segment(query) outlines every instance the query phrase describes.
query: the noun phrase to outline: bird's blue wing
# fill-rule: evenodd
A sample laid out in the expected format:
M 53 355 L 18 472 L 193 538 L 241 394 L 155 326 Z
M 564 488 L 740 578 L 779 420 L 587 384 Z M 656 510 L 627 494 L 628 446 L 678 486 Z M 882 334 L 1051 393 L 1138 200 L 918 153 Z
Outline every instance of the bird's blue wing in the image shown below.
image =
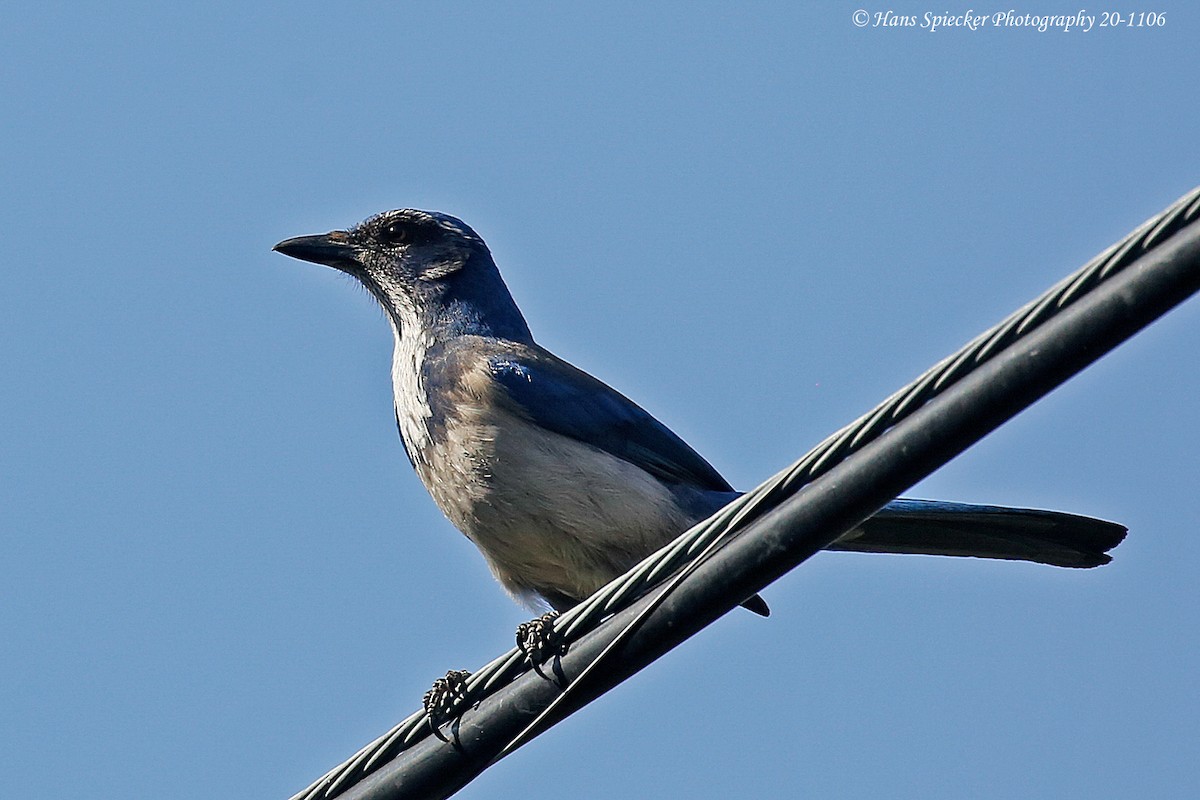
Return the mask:
M 539 352 L 532 352 L 519 356 L 495 355 L 488 359 L 492 374 L 522 414 L 541 427 L 592 446 L 637 466 L 663 481 L 719 492 L 729 492 L 733 489 L 712 466 L 678 436 L 643 409 L 599 380 L 539 348 Z

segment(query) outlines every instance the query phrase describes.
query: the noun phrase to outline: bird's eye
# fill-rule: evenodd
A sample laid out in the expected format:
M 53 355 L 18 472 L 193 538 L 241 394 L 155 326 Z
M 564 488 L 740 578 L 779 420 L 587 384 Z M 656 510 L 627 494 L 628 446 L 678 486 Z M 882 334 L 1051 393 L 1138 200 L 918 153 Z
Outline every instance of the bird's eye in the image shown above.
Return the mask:
M 395 245 L 408 243 L 412 238 L 412 232 L 409 226 L 400 222 L 394 222 L 384 227 L 378 236 L 383 243 Z

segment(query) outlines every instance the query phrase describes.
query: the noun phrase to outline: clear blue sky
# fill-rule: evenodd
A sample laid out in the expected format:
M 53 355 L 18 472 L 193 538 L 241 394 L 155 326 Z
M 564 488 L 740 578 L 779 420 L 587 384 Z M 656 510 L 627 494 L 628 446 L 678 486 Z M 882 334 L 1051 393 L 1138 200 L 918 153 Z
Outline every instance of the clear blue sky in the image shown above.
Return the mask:
M 1164 3 L 1165 27 L 1082 31 L 857 29 L 851 4 L 628 4 L 567 11 L 562 4 L 281 4 L 265 5 L 70 4 L 9 7 L 0 30 L 0 208 L 6 228 L 0 301 L 0 772 L 6 797 L 285 798 L 415 708 L 432 679 L 452 667 L 477 667 L 508 647 L 523 612 L 494 584 L 473 548 L 441 517 L 404 460 L 389 404 L 390 331 L 367 295 L 341 275 L 271 253 L 276 240 L 346 225 L 382 209 L 413 205 L 461 215 L 488 240 L 539 341 L 635 398 L 682 434 L 738 486 L 751 487 L 1200 182 L 1197 13 L 1190 3 Z M 915 488 L 909 495 L 1056 508 L 1123 521 L 1132 529 L 1111 566 L 1087 572 L 964 560 L 826 554 L 767 589 L 771 619 L 735 613 L 481 777 L 462 798 L 545 796 L 927 798 L 1198 796 L 1200 493 L 1200 302 L 1192 301 Z M 1067 13 L 1067 4 L 1039 2 L 1020 10 Z

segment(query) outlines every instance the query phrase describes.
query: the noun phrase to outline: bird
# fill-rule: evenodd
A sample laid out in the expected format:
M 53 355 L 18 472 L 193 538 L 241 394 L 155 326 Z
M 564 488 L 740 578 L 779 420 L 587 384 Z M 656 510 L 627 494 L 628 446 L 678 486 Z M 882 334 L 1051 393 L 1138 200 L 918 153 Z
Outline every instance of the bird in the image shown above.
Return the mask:
M 568 609 L 740 495 L 711 464 L 654 416 L 607 384 L 551 353 L 534 339 L 484 240 L 462 220 L 444 213 L 406 208 L 378 213 L 347 229 L 286 239 L 272 248 L 287 256 L 337 269 L 359 281 L 381 306 L 395 337 L 391 373 L 396 421 L 403 447 L 416 473 L 444 515 L 479 549 L 496 579 L 512 597 L 531 608 Z M 1063 512 L 901 498 L 893 501 L 826 550 L 959 556 L 1027 561 L 1056 566 L 1086 568 L 1110 562 L 1109 551 L 1123 540 L 1127 529 L 1118 523 Z M 742 604 L 765 617 L 770 610 L 756 594 Z

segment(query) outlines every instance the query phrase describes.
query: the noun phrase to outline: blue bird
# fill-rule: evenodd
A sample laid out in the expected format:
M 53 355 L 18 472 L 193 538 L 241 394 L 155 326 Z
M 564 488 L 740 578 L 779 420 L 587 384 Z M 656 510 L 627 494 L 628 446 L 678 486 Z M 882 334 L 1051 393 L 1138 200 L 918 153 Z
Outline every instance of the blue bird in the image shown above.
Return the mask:
M 682 439 L 631 400 L 536 344 L 484 241 L 462 221 L 441 213 L 404 209 L 380 213 L 347 230 L 284 240 L 273 248 L 282 254 L 339 269 L 359 280 L 383 307 L 395 337 L 392 379 L 398 427 L 409 461 L 441 510 L 481 551 L 496 579 L 518 600 L 564 611 L 739 495 L 731 485 Z M 1114 523 L 1058 512 L 899 499 L 831 546 L 829 550 L 968 556 L 1022 560 L 1067 567 L 1092 567 L 1106 563 L 1127 529 Z M 764 616 L 768 608 L 757 595 L 744 604 Z

